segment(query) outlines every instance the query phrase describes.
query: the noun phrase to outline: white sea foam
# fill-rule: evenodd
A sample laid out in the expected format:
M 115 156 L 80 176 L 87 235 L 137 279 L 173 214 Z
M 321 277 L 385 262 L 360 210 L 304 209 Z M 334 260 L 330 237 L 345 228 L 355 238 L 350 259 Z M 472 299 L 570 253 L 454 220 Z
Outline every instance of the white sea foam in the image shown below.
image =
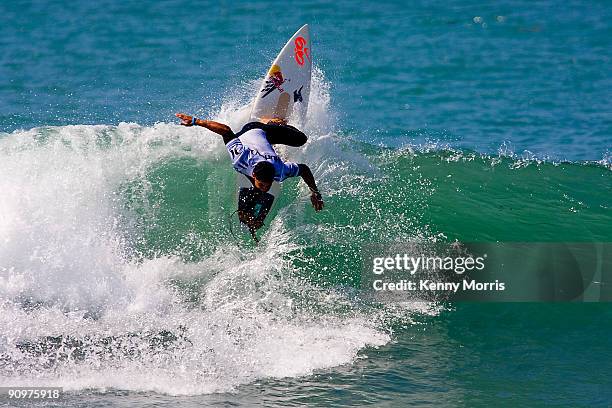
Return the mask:
M 274 219 L 257 251 L 240 249 L 231 244 L 220 244 L 215 252 L 200 261 L 189 262 L 171 254 L 136 259 L 130 255 L 131 214 L 124 212 L 121 185 L 139 179 L 147 190 L 146 173 L 168 158 L 185 157 L 204 159 L 225 156 L 218 137 L 205 130 L 160 123 L 148 128 L 126 122 L 116 126 L 68 126 L 17 131 L 0 139 L 0 382 L 6 385 L 52 385 L 74 390 L 114 388 L 133 390 L 149 390 L 171 394 L 198 394 L 233 390 L 239 385 L 263 378 L 307 375 L 316 370 L 350 363 L 364 347 L 385 345 L 391 337 L 379 326 L 375 311 L 360 308 L 337 290 L 318 288 L 296 277 L 291 258 L 300 252 L 281 216 Z M 338 171 L 322 158 L 325 150 L 338 149 L 330 138 L 333 128 L 333 116 L 329 112 L 329 94 L 322 73 L 316 70 L 306 130 L 313 136 L 303 155 L 314 162 L 319 172 L 329 174 Z M 248 119 L 248 108 L 230 100 L 216 115 L 236 127 Z M 351 162 L 368 167 L 367 161 L 360 159 Z M 142 200 L 150 199 L 144 190 Z

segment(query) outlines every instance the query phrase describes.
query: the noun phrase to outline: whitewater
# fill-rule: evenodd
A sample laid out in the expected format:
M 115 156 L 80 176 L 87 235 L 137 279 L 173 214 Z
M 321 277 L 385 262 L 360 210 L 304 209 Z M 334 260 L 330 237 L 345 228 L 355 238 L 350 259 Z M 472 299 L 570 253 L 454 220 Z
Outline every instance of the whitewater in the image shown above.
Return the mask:
M 391 338 L 390 315 L 409 321 L 411 312 L 435 313 L 435 307 L 419 304 L 383 308 L 364 305 L 352 292 L 341 285 L 322 285 L 300 274 L 299 264 L 316 262 L 317 256 L 310 255 L 304 237 L 325 237 L 332 245 L 335 235 L 357 227 L 350 225 L 325 225 L 304 215 L 308 208 L 305 187 L 297 185 L 285 190 L 291 201 L 278 205 L 260 245 L 255 247 L 231 239 L 223 219 L 234 203 L 229 162 L 220 139 L 207 130 L 181 127 L 173 123 L 159 123 L 147 128 L 131 122 L 112 125 L 45 127 L 13 132 L 0 137 L 0 335 L 0 382 L 17 386 L 54 385 L 68 390 L 117 389 L 178 394 L 200 394 L 229 391 L 258 379 L 304 376 L 321 369 L 352 363 L 364 349 L 385 345 Z M 334 130 L 333 116 L 329 111 L 329 90 L 320 70 L 316 72 L 306 131 L 311 137 L 305 149 L 294 154 L 296 158 L 312 164 L 325 195 L 360 195 L 359 181 L 347 168 L 375 169 L 367 158 L 345 150 Z M 206 200 L 211 213 L 190 214 L 210 222 L 203 232 L 192 228 L 165 250 L 148 246 L 147 235 L 163 217 L 164 198 L 152 190 L 171 190 L 177 186 L 154 184 L 149 175 L 179 161 L 200 170 L 187 200 Z M 234 99 L 224 104 L 214 118 L 229 123 L 235 129 L 245 122 L 248 107 Z M 190 182 L 176 177 L 171 183 Z M 199 188 L 204 183 L 210 194 Z M 160 234 L 172 237 L 171 230 Z

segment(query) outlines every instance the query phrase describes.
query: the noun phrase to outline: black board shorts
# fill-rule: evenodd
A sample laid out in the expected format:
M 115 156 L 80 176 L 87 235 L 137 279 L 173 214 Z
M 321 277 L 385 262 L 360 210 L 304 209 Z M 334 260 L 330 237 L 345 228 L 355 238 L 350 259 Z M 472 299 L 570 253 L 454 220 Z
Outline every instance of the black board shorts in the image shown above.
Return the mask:
M 234 134 L 233 132 L 223 135 L 224 144 L 228 143 L 235 138 L 239 137 L 246 132 L 253 129 L 261 129 L 265 132 L 266 138 L 271 145 L 278 144 L 294 147 L 299 147 L 304 145 L 307 140 L 307 136 L 302 132 L 293 126 L 281 124 L 266 124 L 259 122 L 249 122 L 237 133 Z

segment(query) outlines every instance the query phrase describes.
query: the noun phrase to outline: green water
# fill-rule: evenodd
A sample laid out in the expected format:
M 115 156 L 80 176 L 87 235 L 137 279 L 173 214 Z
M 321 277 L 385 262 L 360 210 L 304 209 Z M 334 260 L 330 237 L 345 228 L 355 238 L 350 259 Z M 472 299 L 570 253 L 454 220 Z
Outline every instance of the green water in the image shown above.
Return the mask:
M 511 0 L 494 3 L 433 1 L 368 3 L 315 1 L 292 4 L 265 1 L 189 3 L 177 0 L 146 4 L 106 0 L 99 2 L 3 2 L 0 9 L 0 385 L 61 385 L 69 394 L 60 406 L 358 406 L 610 406 L 610 307 L 606 304 L 509 304 L 371 303 L 360 292 L 363 245 L 417 240 L 425 245 L 443 242 L 612 242 L 610 155 L 612 127 L 610 116 L 612 12 L 609 2 L 563 2 Z M 221 142 L 205 130 L 179 127 L 173 115 L 178 110 L 224 121 L 237 131 L 261 77 L 286 39 L 305 22 L 311 26 L 315 75 L 305 131 L 310 140 L 303 149 L 289 151 L 291 158 L 312 166 L 327 207 L 318 215 L 311 207 L 305 187 L 299 180 L 286 181 L 256 245 L 231 216 L 236 204 L 235 176 Z

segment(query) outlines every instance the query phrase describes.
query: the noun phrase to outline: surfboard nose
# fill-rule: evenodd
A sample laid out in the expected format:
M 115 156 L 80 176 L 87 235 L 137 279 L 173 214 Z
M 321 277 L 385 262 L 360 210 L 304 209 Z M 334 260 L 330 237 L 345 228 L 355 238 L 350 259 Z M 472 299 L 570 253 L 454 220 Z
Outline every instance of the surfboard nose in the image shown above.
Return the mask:
M 262 121 L 266 118 L 275 118 L 284 120 L 298 126 L 304 124 L 307 111 L 310 89 L 312 62 L 312 48 L 308 24 L 304 24 L 286 43 L 271 65 L 255 98 L 251 113 L 251 120 Z

